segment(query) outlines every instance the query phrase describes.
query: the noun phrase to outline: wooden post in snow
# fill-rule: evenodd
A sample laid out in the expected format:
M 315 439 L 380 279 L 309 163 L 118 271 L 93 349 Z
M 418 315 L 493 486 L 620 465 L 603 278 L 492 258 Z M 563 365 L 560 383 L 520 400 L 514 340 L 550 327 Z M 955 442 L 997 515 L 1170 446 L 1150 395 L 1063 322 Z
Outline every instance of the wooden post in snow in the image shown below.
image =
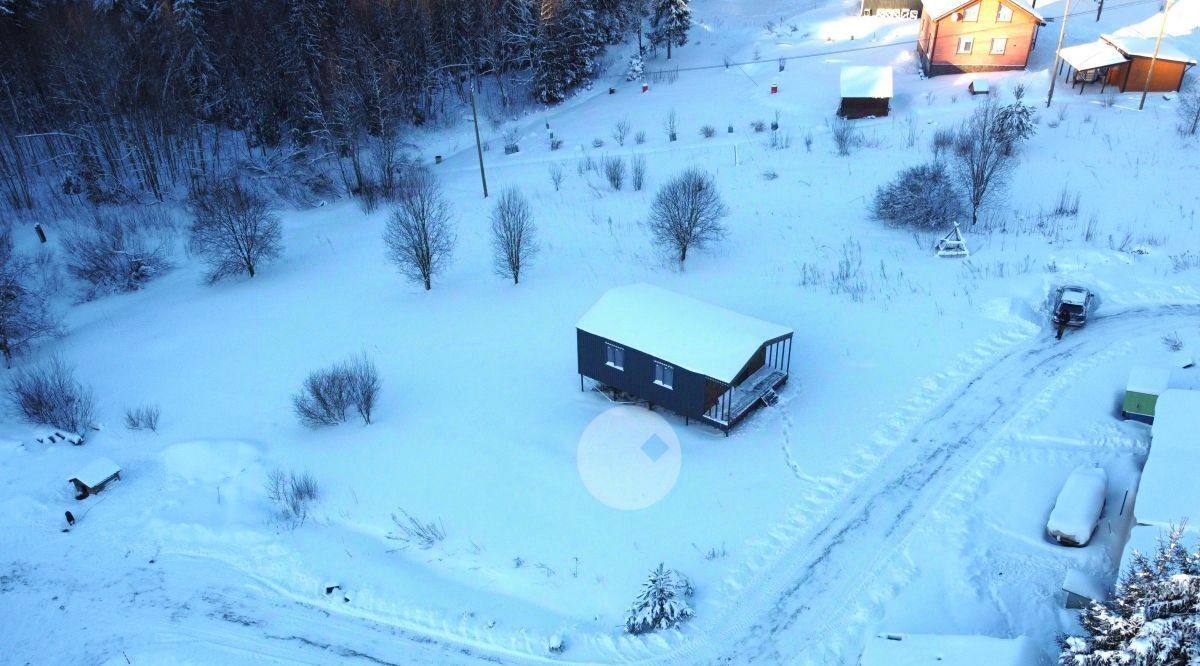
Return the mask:
M 1071 0 L 1066 0 L 1066 5 L 1061 19 L 1060 34 L 1056 50 L 1056 54 L 1055 65 L 1052 71 L 1056 71 L 1060 65 L 1061 59 L 1061 51 L 1065 35 L 1067 19 L 1070 13 Z M 1047 108 L 1050 106 L 1054 92 L 1057 76 L 1052 74 L 1051 81 L 1046 104 Z
M 1153 55 L 1149 67 L 1143 91 L 1139 105 L 1139 111 L 1143 109 L 1148 93 L 1155 67 L 1160 51 L 1162 41 L 1165 33 L 1165 29 L 1172 2 L 1172 0 L 1166 0 L 1163 12 L 1163 17 L 1157 38 Z

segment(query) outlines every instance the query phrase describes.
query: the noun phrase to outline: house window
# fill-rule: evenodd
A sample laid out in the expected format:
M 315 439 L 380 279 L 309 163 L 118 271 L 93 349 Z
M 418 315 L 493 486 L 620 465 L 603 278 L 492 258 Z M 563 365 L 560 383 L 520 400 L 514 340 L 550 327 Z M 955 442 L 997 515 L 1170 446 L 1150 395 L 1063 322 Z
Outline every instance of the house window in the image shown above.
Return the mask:
M 673 389 L 673 367 L 657 361 L 654 361 L 654 383 L 669 389 Z
M 973 49 L 973 45 L 974 37 L 960 37 L 958 42 L 957 51 L 958 54 L 970 54 Z
M 977 3 L 967 7 L 963 11 L 963 22 L 977 22 L 979 17 L 980 8 L 980 4 Z
M 618 370 L 624 370 L 624 349 L 610 343 L 606 343 L 606 364 Z
M 992 38 L 990 54 L 994 55 L 1002 55 L 1005 53 L 1007 38 Z
M 1002 3 L 999 6 L 997 17 L 997 22 L 1011 22 L 1013 19 L 1013 12 L 1012 8 Z

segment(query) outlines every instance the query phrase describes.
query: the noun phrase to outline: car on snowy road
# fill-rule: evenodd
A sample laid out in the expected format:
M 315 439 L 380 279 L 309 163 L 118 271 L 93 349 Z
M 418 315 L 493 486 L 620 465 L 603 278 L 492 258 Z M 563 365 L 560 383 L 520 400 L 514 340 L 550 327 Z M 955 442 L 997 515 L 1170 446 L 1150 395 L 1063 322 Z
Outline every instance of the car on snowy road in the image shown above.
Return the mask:
M 1104 508 L 1107 491 L 1107 473 L 1103 468 L 1085 465 L 1076 468 L 1067 479 L 1057 498 L 1047 524 L 1047 533 L 1060 544 L 1078 547 L 1086 546 L 1090 540 Z

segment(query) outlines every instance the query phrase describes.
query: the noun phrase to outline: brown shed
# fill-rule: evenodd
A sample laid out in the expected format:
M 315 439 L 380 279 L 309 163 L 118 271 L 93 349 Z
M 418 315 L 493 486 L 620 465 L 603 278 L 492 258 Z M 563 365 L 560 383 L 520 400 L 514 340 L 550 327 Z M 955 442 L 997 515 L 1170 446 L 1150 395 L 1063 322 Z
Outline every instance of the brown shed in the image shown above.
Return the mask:
M 890 101 L 893 96 L 893 69 L 889 66 L 847 66 L 842 68 L 840 78 L 841 103 L 837 115 L 847 118 L 883 117 L 889 114 Z
M 927 76 L 960 73 L 1024 69 L 1036 40 L 1039 27 L 1046 24 L 1043 16 L 1022 0 L 923 0 L 924 9 L 918 36 L 918 50 L 923 70 Z
M 1164 92 L 1180 90 L 1186 71 L 1197 62 L 1168 40 L 1163 40 L 1151 75 L 1151 63 L 1154 59 L 1155 39 L 1138 36 L 1125 36 L 1103 35 L 1098 41 L 1063 48 L 1060 53 L 1062 61 L 1060 68 L 1066 68 L 1065 80 L 1079 86 L 1081 94 L 1088 83 L 1099 83 L 1101 92 L 1110 85 L 1121 92 L 1145 90 L 1148 75 L 1150 79 L 1149 91 Z

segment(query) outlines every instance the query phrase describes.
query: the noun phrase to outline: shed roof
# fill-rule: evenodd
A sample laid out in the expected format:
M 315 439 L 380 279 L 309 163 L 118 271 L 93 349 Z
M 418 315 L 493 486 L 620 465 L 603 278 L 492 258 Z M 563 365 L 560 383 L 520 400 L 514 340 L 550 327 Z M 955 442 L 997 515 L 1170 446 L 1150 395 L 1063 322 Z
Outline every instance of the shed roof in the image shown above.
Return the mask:
M 934 21 L 939 20 L 959 9 L 973 4 L 980 0 L 922 0 L 925 12 Z M 1030 5 L 1022 0 L 1004 0 L 1004 3 L 1030 15 L 1044 26 L 1045 18 Z
M 886 634 L 870 638 L 860 658 L 860 666 L 944 666 L 952 664 L 970 664 L 974 666 L 1026 666 L 1037 662 L 1037 654 L 1029 640 L 1023 637 L 1006 639 L 975 635 Z
M 1127 386 L 1127 391 L 1156 396 L 1160 395 L 1168 389 L 1171 373 L 1169 369 L 1144 366 L 1135 366 L 1131 369 Z
M 842 98 L 891 98 L 893 94 L 893 68 L 889 66 L 856 66 L 843 66 L 840 76 L 840 89 Z
M 1135 503 L 1135 515 L 1138 523 L 1163 527 L 1180 522 L 1182 518 L 1200 516 L 1200 485 L 1194 482 L 1194 471 L 1200 464 L 1200 391 L 1170 389 L 1161 394 L 1156 403 L 1151 447 L 1142 475 Z M 1188 531 L 1200 531 L 1200 524 L 1189 524 Z
M 793 334 L 793 329 L 751 317 L 652 285 L 641 283 L 609 289 L 577 322 L 578 329 L 637 350 L 677 366 L 730 384 L 763 344 Z
M 1125 55 L 1146 58 L 1154 57 L 1155 48 L 1157 37 L 1149 37 L 1135 33 L 1124 33 L 1122 34 L 1103 34 L 1101 39 L 1110 43 Z M 1159 48 L 1157 59 L 1194 64 L 1198 63 L 1195 59 L 1177 47 L 1170 38 L 1164 37 Z
M 1061 50 L 1059 56 L 1076 70 L 1084 71 L 1128 62 L 1128 58 L 1111 44 L 1103 40 L 1071 46 Z
M 94 460 L 83 468 L 78 471 L 75 475 L 67 479 L 69 481 L 77 480 L 90 488 L 100 484 L 114 475 L 119 473 L 120 469 L 118 465 L 110 459 L 101 457 Z

